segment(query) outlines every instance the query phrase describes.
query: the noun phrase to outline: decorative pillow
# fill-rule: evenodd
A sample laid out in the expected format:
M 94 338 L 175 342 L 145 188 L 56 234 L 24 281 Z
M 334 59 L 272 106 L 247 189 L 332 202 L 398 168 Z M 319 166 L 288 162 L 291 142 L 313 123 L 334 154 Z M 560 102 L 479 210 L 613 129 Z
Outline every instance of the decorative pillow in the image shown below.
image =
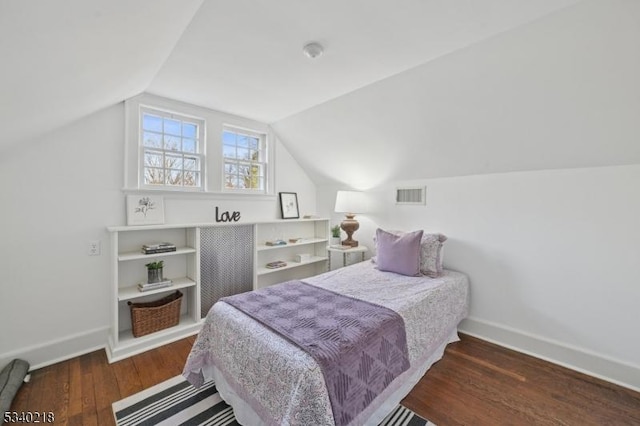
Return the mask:
M 443 257 L 442 252 L 443 248 L 443 244 L 447 239 L 446 235 L 435 233 L 437 234 L 423 234 L 420 245 L 421 249 L 420 264 L 420 269 L 423 274 L 433 278 L 440 276 L 443 270 Z
M 423 233 L 420 245 L 420 269 L 421 273 L 432 278 L 438 277 L 442 275 L 443 267 L 443 243 L 448 239 L 445 235 L 438 233 L 433 233 L 429 234 Z M 405 232 L 396 230 L 384 231 L 398 236 L 405 235 Z M 377 263 L 376 255 L 370 259 L 373 263 Z M 374 236 L 373 240 L 377 248 L 377 237 Z
M 419 276 L 421 272 L 420 269 L 420 244 L 423 234 L 423 230 L 397 235 L 378 228 L 376 231 L 376 236 L 377 254 L 376 258 L 377 268 L 382 271 L 388 271 L 397 273 L 408 276 Z

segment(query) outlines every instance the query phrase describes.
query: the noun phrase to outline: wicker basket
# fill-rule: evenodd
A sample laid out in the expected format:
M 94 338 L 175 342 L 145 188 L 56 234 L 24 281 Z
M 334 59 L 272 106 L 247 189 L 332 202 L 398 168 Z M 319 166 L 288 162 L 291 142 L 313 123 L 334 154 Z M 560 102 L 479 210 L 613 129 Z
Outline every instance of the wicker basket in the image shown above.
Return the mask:
M 176 292 L 163 298 L 153 302 L 137 303 L 128 302 L 130 307 L 133 337 L 139 337 L 173 326 L 178 325 L 180 316 L 181 303 L 183 294 L 179 291 Z

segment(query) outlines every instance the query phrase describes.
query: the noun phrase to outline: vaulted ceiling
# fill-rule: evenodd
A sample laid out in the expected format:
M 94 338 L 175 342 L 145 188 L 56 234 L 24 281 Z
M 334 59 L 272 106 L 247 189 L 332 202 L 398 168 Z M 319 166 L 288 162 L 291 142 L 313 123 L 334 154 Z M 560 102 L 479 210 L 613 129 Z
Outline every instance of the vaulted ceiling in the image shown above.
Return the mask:
M 640 162 L 640 146 L 637 142 L 640 95 L 636 76 L 640 74 L 640 2 L 629 0 L 323 0 L 226 0 L 0 0 L 0 150 L 39 139 L 40 135 L 144 91 L 270 123 L 283 142 L 316 183 L 343 183 L 365 187 L 381 179 L 408 179 L 551 168 L 594 166 Z M 312 40 L 324 44 L 325 54 L 313 60 L 302 55 L 302 46 Z
M 144 91 L 268 122 L 273 122 L 483 39 L 515 27 L 573 3 L 578 0 L 468 0 L 452 2 L 447 0 L 325 0 L 321 2 L 309 0 L 204 0 L 0 0 L 0 148 L 32 138 Z M 323 42 L 327 51 L 318 61 L 312 61 L 302 55 L 301 46 L 312 40 Z

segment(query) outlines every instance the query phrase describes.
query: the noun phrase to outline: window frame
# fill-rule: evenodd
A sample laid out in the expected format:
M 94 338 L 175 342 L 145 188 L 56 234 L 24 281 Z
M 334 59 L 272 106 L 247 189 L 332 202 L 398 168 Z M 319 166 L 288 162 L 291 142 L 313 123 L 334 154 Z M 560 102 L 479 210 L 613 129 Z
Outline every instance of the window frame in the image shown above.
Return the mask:
M 138 145 L 139 153 L 138 176 L 139 188 L 147 190 L 158 190 L 188 192 L 202 192 L 206 191 L 206 172 L 207 166 L 206 143 L 206 121 L 202 118 L 145 105 L 141 105 L 139 109 L 138 118 Z M 146 169 L 145 160 L 145 154 L 148 147 L 145 146 L 143 136 L 145 131 L 143 123 L 143 119 L 145 114 L 176 120 L 182 122 L 192 123 L 197 125 L 197 130 L 196 153 L 190 153 L 183 151 L 175 151 L 183 156 L 186 155 L 198 157 L 200 162 L 199 179 L 199 185 L 193 186 L 175 185 L 161 184 L 145 184 L 145 173 Z M 162 151 L 163 155 L 173 152 L 162 147 L 156 151 Z M 166 135 L 163 129 L 162 136 Z M 166 167 L 163 168 L 166 174 Z M 184 172 L 184 165 L 182 169 Z
M 221 188 L 222 192 L 227 193 L 256 194 L 267 194 L 269 186 L 269 178 L 270 174 L 269 169 L 270 158 L 269 153 L 269 138 L 267 133 L 255 130 L 228 124 L 223 124 L 220 134 L 221 141 L 220 148 L 220 156 L 222 164 L 221 171 L 221 177 L 222 181 Z M 233 161 L 240 165 L 240 163 L 245 163 L 250 167 L 257 164 L 262 170 L 263 183 L 262 188 L 252 189 L 254 188 L 228 188 L 226 185 L 226 179 L 227 175 L 226 168 L 226 164 L 228 160 Z M 258 139 L 258 151 L 261 157 L 257 161 L 253 160 L 244 160 L 237 158 L 225 157 L 224 153 L 224 149 L 226 145 L 224 141 L 224 132 L 230 132 L 238 135 L 242 135 Z M 236 149 L 238 148 L 236 142 Z
M 142 93 L 124 101 L 124 182 L 123 191 L 130 194 L 150 192 L 171 194 L 171 196 L 186 197 L 203 197 L 235 199 L 245 198 L 254 200 L 275 198 L 276 164 L 276 151 L 277 139 L 270 125 L 251 119 L 147 93 Z M 161 188 L 149 185 L 143 186 L 141 166 L 143 160 L 141 146 L 141 108 L 163 111 L 192 119 L 198 119 L 204 122 L 204 134 L 202 139 L 204 159 L 202 169 L 203 187 L 199 188 L 165 186 Z M 265 187 L 263 191 L 225 190 L 223 178 L 224 174 L 224 159 L 222 153 L 222 140 L 224 126 L 252 131 L 266 136 L 266 154 L 267 162 Z

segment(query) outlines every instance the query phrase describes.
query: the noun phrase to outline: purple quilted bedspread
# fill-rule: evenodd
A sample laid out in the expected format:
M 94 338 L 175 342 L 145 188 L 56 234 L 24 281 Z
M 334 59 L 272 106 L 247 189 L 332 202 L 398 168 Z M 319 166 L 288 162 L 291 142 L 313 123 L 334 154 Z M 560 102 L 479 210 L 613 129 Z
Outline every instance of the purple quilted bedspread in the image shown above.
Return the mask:
M 221 299 L 275 331 L 305 351 L 315 359 L 322 369 L 336 425 L 346 425 L 376 397 L 396 377 L 409 368 L 408 353 L 403 319 L 395 312 L 387 308 L 297 281 L 286 283 L 228 297 Z

